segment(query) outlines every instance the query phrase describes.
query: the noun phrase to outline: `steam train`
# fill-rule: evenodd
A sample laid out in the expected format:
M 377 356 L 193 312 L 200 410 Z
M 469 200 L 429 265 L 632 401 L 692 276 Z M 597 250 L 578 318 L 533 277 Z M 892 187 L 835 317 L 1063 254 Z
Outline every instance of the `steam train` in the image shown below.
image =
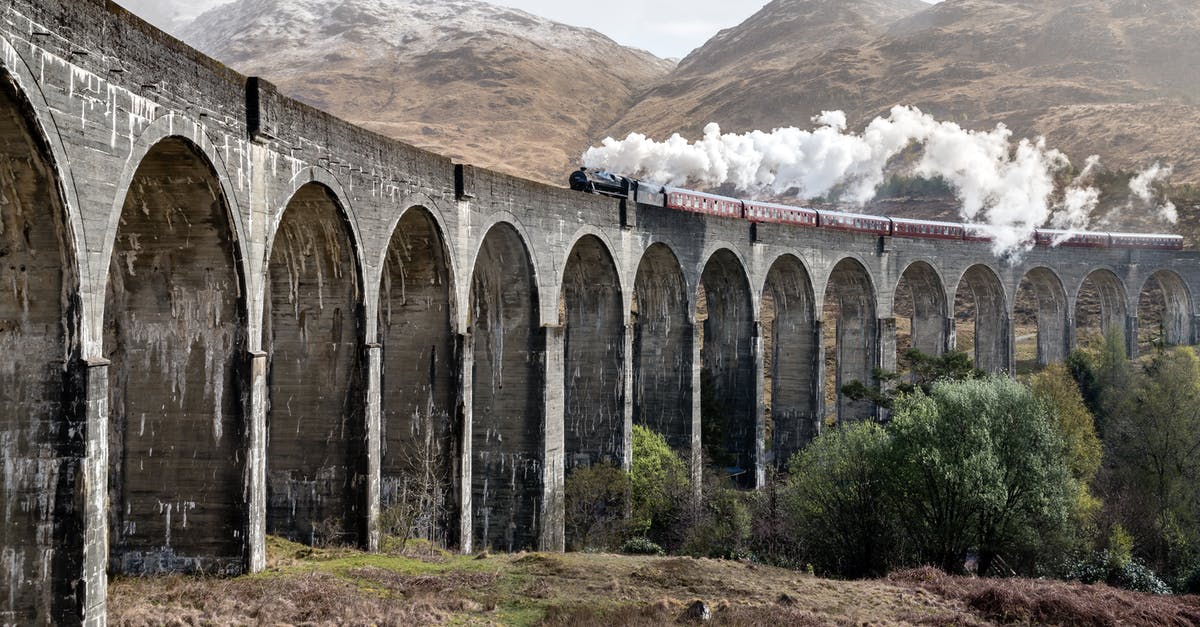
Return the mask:
M 573 190 L 609 196 L 651 206 L 760 223 L 784 224 L 802 228 L 820 228 L 896 237 L 987 242 L 992 240 L 986 225 L 980 225 L 877 216 L 807 208 L 734 198 L 668 186 L 656 185 L 604 171 L 582 168 L 570 175 L 569 183 Z M 1183 250 L 1183 238 L 1177 235 L 1091 232 L 1036 229 L 1033 243 L 1038 247 L 1109 248 L 1169 250 Z

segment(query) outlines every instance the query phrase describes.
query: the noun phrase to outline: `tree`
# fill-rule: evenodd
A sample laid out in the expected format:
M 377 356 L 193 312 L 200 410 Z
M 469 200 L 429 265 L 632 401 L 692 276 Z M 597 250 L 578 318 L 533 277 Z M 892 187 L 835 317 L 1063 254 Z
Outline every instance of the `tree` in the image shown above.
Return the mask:
M 854 401 L 868 401 L 892 411 L 898 398 L 920 390 L 928 394 L 934 384 L 946 380 L 964 380 L 981 377 L 983 373 L 974 368 L 971 358 L 967 353 L 956 351 L 949 351 L 940 355 L 928 355 L 916 349 L 910 349 L 905 352 L 905 357 L 911 365 L 906 381 L 904 376 L 876 368 L 873 375 L 874 385 L 869 385 L 857 380 L 843 386 L 842 391 L 845 396 Z
M 945 381 L 934 385 L 928 395 L 921 391 L 900 399 L 890 428 L 894 438 L 893 461 L 902 490 L 901 499 L 914 541 L 925 557 L 950 572 L 960 572 L 970 549 L 979 552 L 978 573 L 987 575 L 999 555 L 1028 550 L 1047 532 L 1058 533 L 1066 522 L 1077 487 L 1061 454 L 1063 446 L 1044 407 L 1026 386 L 1004 377 L 955 382 Z
M 614 550 L 625 541 L 624 535 L 627 528 L 626 511 L 630 493 L 630 478 L 624 471 L 609 464 L 599 464 L 575 469 L 566 480 L 564 487 L 565 499 L 565 530 L 568 548 L 576 551 L 596 548 Z
M 1105 440 L 1112 457 L 1114 486 L 1124 502 L 1124 524 L 1146 545 L 1148 555 L 1159 572 L 1178 573 L 1200 554 L 1200 495 L 1195 487 L 1200 483 L 1200 360 L 1192 348 L 1177 348 L 1156 356 L 1135 379 L 1131 388 L 1111 390 L 1112 406 L 1121 410 L 1110 415 L 1109 432 Z
M 1128 400 L 1126 393 L 1133 383 L 1133 366 L 1128 356 L 1125 338 L 1123 331 L 1115 330 L 1107 333 L 1101 346 L 1096 373 L 1095 383 L 1098 396 L 1098 409 L 1095 413 L 1098 431 L 1101 438 L 1108 438 L 1107 426 L 1111 417 L 1126 410 L 1120 406 Z
M 647 534 L 660 543 L 664 543 L 682 517 L 691 494 L 689 469 L 683 460 L 668 444 L 662 435 L 642 425 L 635 425 L 633 429 L 632 448 L 632 464 L 630 473 L 632 529 L 635 533 Z
M 891 492 L 894 487 L 890 482 L 890 438 L 884 428 L 874 423 L 859 423 L 832 429 L 822 434 L 806 448 L 794 456 L 790 463 L 791 474 L 783 498 L 787 507 L 789 533 L 800 548 L 800 557 L 826 572 L 848 577 L 883 576 L 894 562 L 894 557 L 898 552 L 898 536 Z
M 1071 514 L 1071 523 L 1062 538 L 1058 553 L 1081 555 L 1087 551 L 1099 533 L 1097 519 L 1103 503 L 1093 495 L 1092 486 L 1102 462 L 1102 444 L 1096 432 L 1094 416 L 1089 410 L 1069 366 L 1065 364 L 1052 364 L 1031 378 L 1030 385 L 1034 395 L 1047 409 L 1053 426 L 1062 443 L 1061 453 L 1077 486 Z

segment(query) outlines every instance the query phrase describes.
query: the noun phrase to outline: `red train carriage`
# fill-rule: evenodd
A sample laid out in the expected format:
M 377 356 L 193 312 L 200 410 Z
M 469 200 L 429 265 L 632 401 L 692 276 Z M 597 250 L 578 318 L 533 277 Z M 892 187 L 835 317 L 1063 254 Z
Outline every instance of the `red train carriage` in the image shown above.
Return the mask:
M 894 237 L 905 237 L 960 240 L 964 239 L 964 226 L 961 224 L 946 222 L 917 220 L 901 218 L 891 218 Z
M 965 224 L 963 227 L 963 239 L 967 241 L 980 242 L 991 242 L 995 239 L 991 226 L 980 224 Z
M 887 217 L 819 210 L 819 227 L 846 231 L 870 233 L 880 235 L 889 235 L 891 231 L 891 222 Z
M 1183 237 L 1176 235 L 1153 234 L 1112 233 L 1111 237 L 1112 247 L 1163 250 L 1182 250 L 1184 244 Z
M 752 222 L 789 224 L 799 226 L 814 227 L 818 226 L 818 214 L 815 210 L 799 207 L 752 201 L 745 201 L 745 218 Z
M 989 225 L 916 220 L 831 211 L 815 211 L 811 209 L 739 199 L 679 188 L 659 186 L 609 173 L 583 169 L 573 174 L 570 181 L 572 189 L 632 199 L 639 203 L 716 216 L 745 219 L 752 222 L 787 224 L 805 227 L 818 227 L 854 232 L 903 237 L 991 242 L 995 239 Z M 1178 251 L 1184 248 L 1183 238 L 1177 235 L 1121 233 L 1113 234 L 1096 232 L 1037 229 L 1034 242 L 1041 247 L 1061 246 L 1065 247 L 1146 249 Z
M 742 201 L 738 199 L 677 188 L 668 187 L 664 188 L 666 195 L 666 208 L 725 217 L 742 218 L 743 205 Z
M 1108 233 L 1070 231 L 1050 229 L 1038 229 L 1035 233 L 1035 241 L 1037 246 L 1052 246 L 1094 248 L 1108 248 L 1112 242 Z

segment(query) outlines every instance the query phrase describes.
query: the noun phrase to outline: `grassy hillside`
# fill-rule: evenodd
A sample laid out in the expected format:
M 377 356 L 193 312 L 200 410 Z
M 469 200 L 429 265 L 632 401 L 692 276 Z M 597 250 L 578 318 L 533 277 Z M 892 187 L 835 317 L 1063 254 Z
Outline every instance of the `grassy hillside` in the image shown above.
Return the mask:
M 885 581 L 844 582 L 820 579 L 803 573 L 747 563 L 673 557 L 643 557 L 594 554 L 458 556 L 425 547 L 392 554 L 372 555 L 344 549 L 322 550 L 270 539 L 270 568 L 263 574 L 230 579 L 172 577 L 153 579 L 123 578 L 110 583 L 110 622 L 115 625 L 188 625 L 201 624 L 412 625 L 435 624 L 488 625 L 655 625 L 676 622 L 697 599 L 707 604 L 717 625 L 919 624 L 930 625 L 982 625 L 1002 623 L 1085 624 L 1194 624 L 1200 620 L 1200 597 L 1155 597 L 1096 586 L 1016 580 L 986 580 L 947 577 L 929 569 L 905 572 Z

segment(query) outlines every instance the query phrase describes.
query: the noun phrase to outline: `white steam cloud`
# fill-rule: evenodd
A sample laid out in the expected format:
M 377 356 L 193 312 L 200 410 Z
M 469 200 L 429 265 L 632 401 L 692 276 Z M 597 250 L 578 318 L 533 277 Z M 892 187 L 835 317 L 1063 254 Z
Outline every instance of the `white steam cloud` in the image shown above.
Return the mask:
M 861 134 L 847 132 L 847 120 L 843 111 L 826 112 L 814 118 L 813 131 L 792 127 L 741 134 L 723 134 L 716 123 L 706 126 L 703 138 L 692 143 L 677 134 L 660 143 L 635 132 L 623 140 L 609 138 L 583 155 L 583 165 L 643 178 L 659 184 L 716 186 L 730 184 L 749 194 L 784 194 L 794 191 L 803 199 L 823 197 L 836 189 L 843 200 L 859 204 L 872 200 L 890 162 L 913 144 L 923 147 L 910 173 L 925 178 L 941 177 L 953 187 L 961 203 L 960 216 L 967 222 L 989 225 L 998 255 L 1015 253 L 1029 246 L 1034 230 L 1048 223 L 1065 230 L 1084 230 L 1099 201 L 1099 191 L 1085 183 L 1100 161 L 1090 157 L 1083 171 L 1060 195 L 1055 177 L 1071 166 L 1066 155 L 1047 146 L 1044 138 L 1013 140 L 1012 132 L 1002 124 L 987 132 L 966 130 L 954 123 L 939 121 L 915 108 L 897 106 L 887 116 L 874 119 Z M 1144 184 L 1148 190 L 1162 173 L 1154 173 Z
M 1130 202 L 1132 206 L 1135 199 L 1141 202 L 1144 207 L 1155 207 L 1157 200 L 1154 185 L 1164 181 L 1170 177 L 1173 172 L 1172 166 L 1162 166 L 1159 162 L 1134 177 L 1129 184 L 1133 197 Z M 1178 214 L 1177 209 L 1173 202 L 1164 199 L 1162 204 L 1157 205 L 1156 212 L 1160 218 L 1172 224 L 1178 224 Z

